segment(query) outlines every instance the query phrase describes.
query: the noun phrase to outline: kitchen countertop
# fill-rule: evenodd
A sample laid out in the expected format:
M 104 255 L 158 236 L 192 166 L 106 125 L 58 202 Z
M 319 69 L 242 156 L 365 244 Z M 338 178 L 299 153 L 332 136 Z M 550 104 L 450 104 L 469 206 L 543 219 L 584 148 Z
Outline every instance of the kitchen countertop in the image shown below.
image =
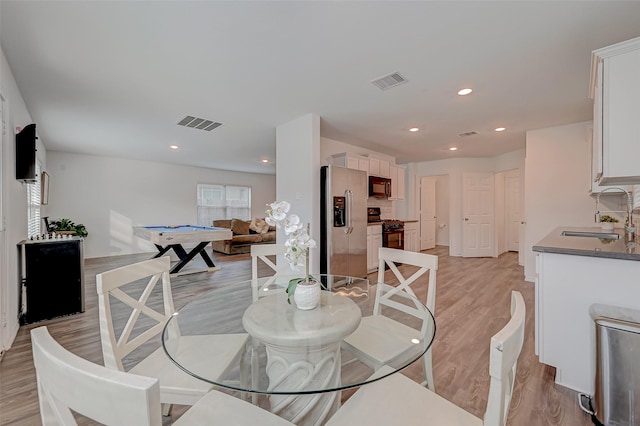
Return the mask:
M 409 223 L 418 222 L 418 220 L 416 219 L 406 219 L 402 221 L 405 223 Z
M 376 221 L 374 222 L 368 222 L 367 225 L 370 226 L 382 225 L 384 223 L 381 221 Z
M 637 234 L 634 242 L 625 242 L 622 229 L 614 229 L 614 231 L 604 231 L 599 227 L 558 227 L 539 242 L 533 246 L 533 251 L 545 253 L 551 253 L 595 257 L 640 261 L 640 245 Z M 612 232 L 621 235 L 620 239 L 616 240 L 606 240 L 598 238 L 588 237 L 563 236 L 562 231 L 597 232 Z

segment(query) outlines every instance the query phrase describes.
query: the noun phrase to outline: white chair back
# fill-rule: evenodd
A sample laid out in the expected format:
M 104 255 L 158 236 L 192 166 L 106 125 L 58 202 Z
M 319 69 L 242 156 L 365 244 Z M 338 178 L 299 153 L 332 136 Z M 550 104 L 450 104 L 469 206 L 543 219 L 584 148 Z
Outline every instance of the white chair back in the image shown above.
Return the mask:
M 280 268 L 267 256 L 274 256 L 283 255 L 287 248 L 282 244 L 260 244 L 251 246 L 252 268 L 252 281 L 253 298 L 254 302 L 260 298 L 272 294 L 277 291 L 282 291 L 281 288 L 275 289 L 269 289 L 277 277 L 285 274 L 285 270 L 281 266 Z M 273 271 L 272 277 L 259 285 L 258 280 L 258 267 L 261 262 L 265 264 Z
M 514 290 L 511 295 L 511 320 L 491 339 L 489 372 L 491 379 L 487 407 L 483 421 L 444 398 L 418 384 L 401 373 L 392 374 L 376 382 L 363 386 L 342 405 L 334 416 L 327 422 L 327 426 L 344 426 L 358 424 L 373 426 L 384 426 L 395 424 L 406 426 L 440 425 L 475 426 L 505 426 L 514 384 L 517 360 L 522 349 L 524 337 L 526 307 L 522 295 Z M 394 372 L 391 368 L 383 366 L 373 375 L 377 377 Z
M 170 258 L 167 256 L 129 265 L 96 275 L 101 341 L 105 366 L 124 371 L 122 359 L 137 348 L 161 333 L 166 322 L 175 311 L 172 295 L 169 275 L 170 263 Z M 117 336 L 114 327 L 111 306 L 110 296 L 117 299 L 130 307 L 132 311 L 121 333 Z M 162 282 L 163 312 L 160 312 L 146 305 L 155 287 L 158 282 Z M 138 299 L 132 297 L 120 288 L 127 285 L 143 279 L 148 279 L 148 283 Z M 132 333 L 141 314 L 156 322 L 132 338 Z
M 517 361 L 522 349 L 524 340 L 526 307 L 522 294 L 516 291 L 512 291 L 511 298 L 511 318 L 505 327 L 491 338 L 489 371 L 491 379 L 487 407 L 484 418 L 484 424 L 494 426 L 505 426 L 516 377 Z
M 436 279 L 436 274 L 438 267 L 438 257 L 434 255 L 382 247 L 379 252 L 378 282 L 385 282 L 385 265 L 387 265 L 399 282 L 397 289 L 405 291 L 415 297 L 417 296 L 410 286 L 418 279 L 428 272 L 429 280 L 425 304 L 430 311 L 435 315 Z M 419 267 L 419 269 L 407 278 L 400 272 L 396 264 L 400 263 Z M 374 314 L 379 314 L 380 310 L 380 304 L 385 304 L 386 297 L 377 295 L 374 307 Z M 378 291 L 382 290 L 379 285 Z
M 139 376 L 106 368 L 85 360 L 66 350 L 51 337 L 46 326 L 31 329 L 33 358 L 36 371 L 42 425 L 77 425 L 71 410 L 106 425 L 149 425 L 158 426 L 162 424 L 160 405 L 160 391 L 157 379 Z

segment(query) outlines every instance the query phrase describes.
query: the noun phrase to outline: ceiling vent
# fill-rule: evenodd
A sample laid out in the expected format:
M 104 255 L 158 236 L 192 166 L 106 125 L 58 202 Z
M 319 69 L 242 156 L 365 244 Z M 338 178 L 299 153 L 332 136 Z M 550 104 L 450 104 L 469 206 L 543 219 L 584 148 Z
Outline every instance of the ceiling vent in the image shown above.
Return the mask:
M 187 116 L 181 120 L 178 125 L 197 129 L 201 130 L 210 131 L 222 125 L 222 123 L 216 122 L 209 120 L 201 118 L 191 116 Z
M 459 137 L 466 137 L 475 135 L 479 134 L 475 131 L 470 131 L 466 132 L 458 134 Z
M 371 81 L 371 83 L 378 87 L 379 89 L 384 90 L 394 87 L 407 82 L 405 78 L 397 72 L 391 74 Z

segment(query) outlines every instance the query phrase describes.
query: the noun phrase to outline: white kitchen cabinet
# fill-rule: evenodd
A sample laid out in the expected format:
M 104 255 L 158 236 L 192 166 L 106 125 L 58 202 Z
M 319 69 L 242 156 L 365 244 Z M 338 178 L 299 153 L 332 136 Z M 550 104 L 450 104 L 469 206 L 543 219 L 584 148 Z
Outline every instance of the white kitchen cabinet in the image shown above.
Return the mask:
M 404 200 L 405 196 L 405 178 L 404 167 L 395 165 L 390 165 L 391 192 L 391 197 L 389 197 L 389 200 Z
M 417 221 L 413 222 L 404 222 L 404 249 L 407 251 L 419 252 L 419 239 L 418 222 Z
M 369 225 L 367 228 L 367 269 L 369 273 L 377 270 L 379 259 L 379 248 L 382 247 L 382 225 Z
M 640 38 L 637 38 L 594 51 L 592 55 L 592 69 L 590 95 L 594 102 L 594 169 L 600 185 L 640 184 L 640 118 L 640 47 Z
M 369 171 L 369 160 L 367 157 L 344 153 L 339 154 L 335 154 L 331 157 L 333 158 L 332 164 L 352 169 L 364 171 L 368 173 Z
M 388 160 L 370 155 L 369 158 L 369 174 L 375 176 L 383 177 L 388 178 L 390 177 L 390 163 Z
M 556 383 L 569 388 L 592 395 L 594 391 L 595 377 L 595 327 L 589 311 L 591 305 L 597 303 L 639 310 L 640 288 L 636 280 L 640 273 L 640 261 L 549 253 L 537 253 L 536 265 L 537 275 L 535 286 L 535 327 L 536 349 L 540 362 L 556 368 Z
M 624 193 L 616 188 L 624 189 L 628 191 L 632 191 L 632 185 L 611 185 L 613 186 L 601 185 L 598 183 L 602 174 L 601 170 L 601 137 L 599 140 L 593 137 L 598 133 L 594 122 L 594 126 L 589 126 L 587 130 L 587 141 L 591 151 L 592 163 L 589 187 L 590 193 L 594 195 L 601 193 L 604 195 L 618 195 Z M 595 112 L 595 103 L 594 105 L 594 114 Z M 606 188 L 608 191 L 603 192 Z

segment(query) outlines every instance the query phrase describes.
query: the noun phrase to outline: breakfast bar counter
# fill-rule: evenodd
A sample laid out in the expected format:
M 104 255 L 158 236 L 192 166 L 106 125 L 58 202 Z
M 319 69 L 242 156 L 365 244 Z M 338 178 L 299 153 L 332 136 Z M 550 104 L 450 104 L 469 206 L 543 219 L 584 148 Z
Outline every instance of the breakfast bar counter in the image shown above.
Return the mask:
M 582 256 L 598 257 L 616 259 L 640 261 L 640 241 L 637 235 L 634 241 L 629 242 L 625 241 L 625 237 L 622 229 L 615 229 L 612 231 L 605 231 L 598 227 L 558 227 L 539 242 L 533 246 L 533 251 L 544 253 L 552 253 Z M 617 239 L 563 235 L 563 233 L 572 234 L 615 234 L 620 237 Z
M 619 234 L 619 239 L 598 238 L 604 231 L 600 228 L 559 227 L 533 246 L 536 258 L 535 301 L 535 329 L 536 353 L 542 363 L 556 367 L 556 383 L 584 393 L 592 395 L 595 389 L 595 325 L 589 311 L 592 305 L 598 303 L 626 309 L 640 310 L 640 253 L 637 236 L 635 242 L 625 242 L 624 235 Z M 594 236 L 584 236 L 585 233 L 598 233 Z M 615 235 L 623 230 L 614 230 Z

